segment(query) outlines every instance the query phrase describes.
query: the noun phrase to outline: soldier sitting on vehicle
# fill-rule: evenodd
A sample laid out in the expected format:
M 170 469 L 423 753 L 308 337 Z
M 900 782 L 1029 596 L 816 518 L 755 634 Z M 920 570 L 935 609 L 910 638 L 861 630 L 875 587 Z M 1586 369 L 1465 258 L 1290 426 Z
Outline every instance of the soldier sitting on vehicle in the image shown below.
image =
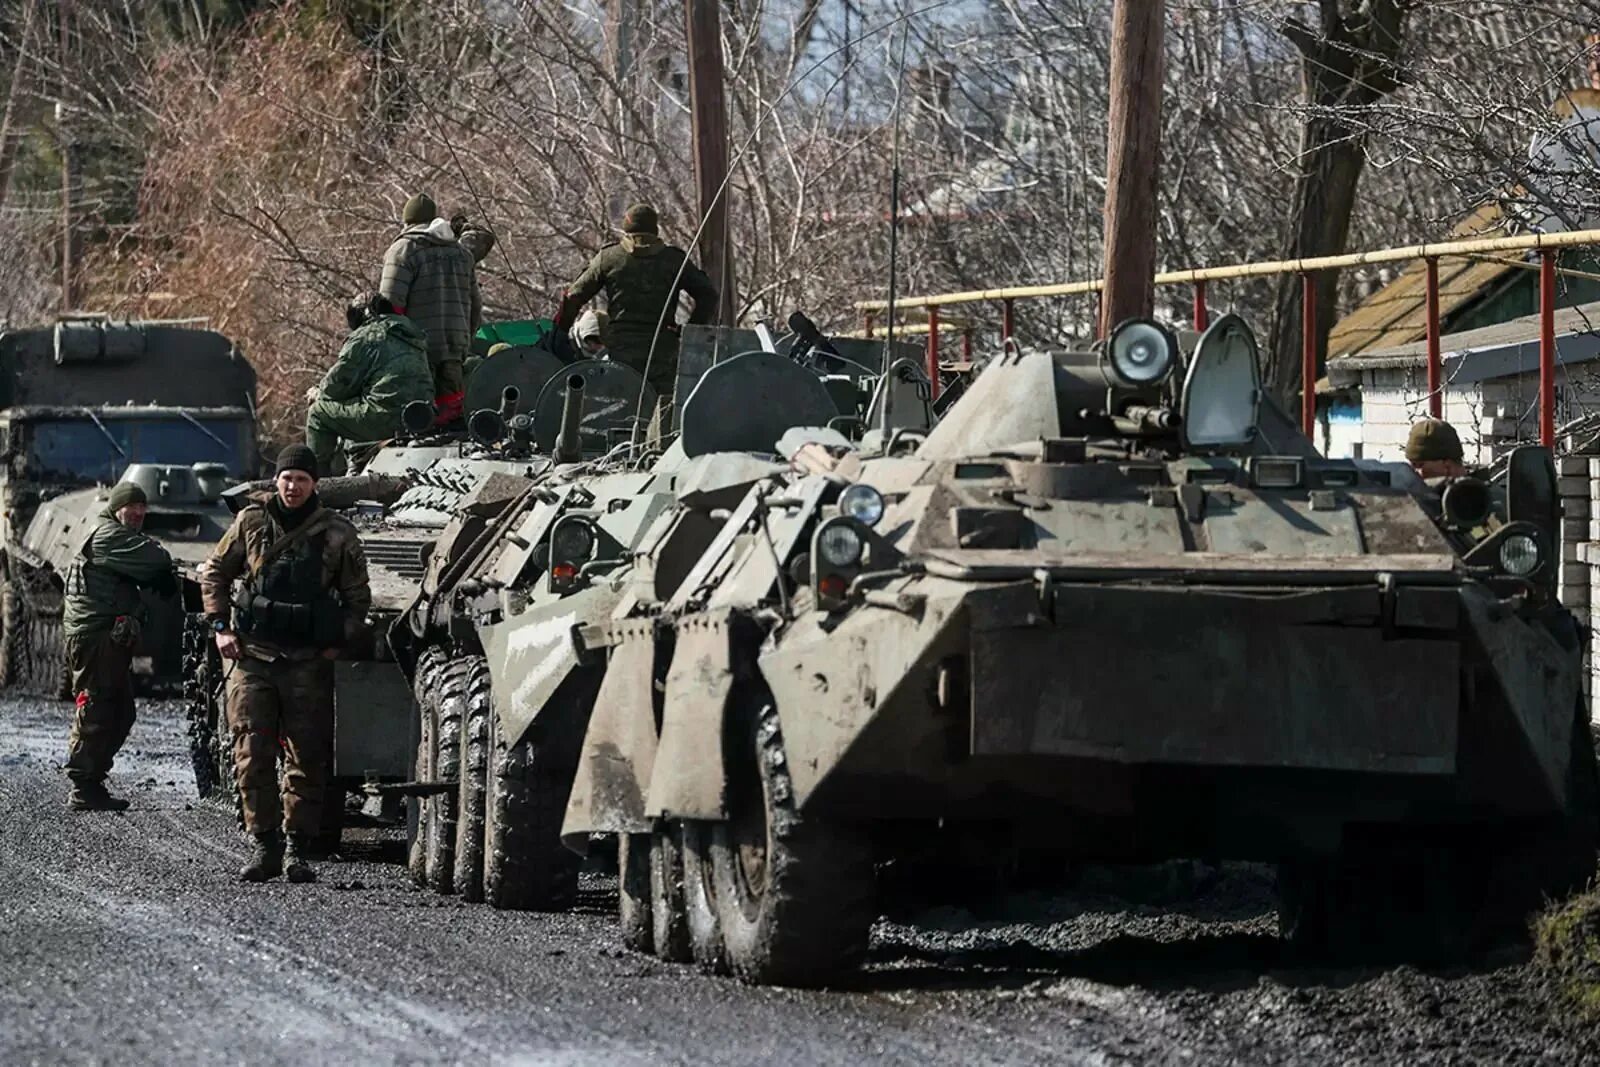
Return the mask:
M 380 441 L 395 435 L 401 427 L 401 411 L 414 400 L 430 401 L 435 393 L 427 355 L 427 341 L 423 331 L 406 317 L 396 314 L 390 300 L 374 292 L 357 297 L 346 311 L 352 331 L 320 384 L 307 391 L 309 403 L 304 435 L 322 470 L 333 471 L 340 446 Z
M 312 837 L 321 830 L 331 773 L 334 717 L 334 663 L 341 648 L 360 635 L 371 600 L 366 559 L 354 528 L 343 516 L 322 507 L 315 492 L 320 468 L 310 448 L 295 444 L 279 453 L 274 495 L 241 510 L 201 571 L 203 605 L 220 656 L 228 663 L 225 686 L 226 716 L 232 734 L 234 771 L 246 831 L 255 837 L 255 853 L 239 875 L 246 882 L 262 882 L 285 872 L 293 883 L 315 880 L 308 858 Z M 280 749 L 284 760 L 281 797 L 277 760 Z
M 73 785 L 68 802 L 74 810 L 125 810 L 129 802 L 110 795 L 103 783 L 136 718 L 131 674 L 132 660 L 144 612 L 139 593 L 140 586 L 169 597 L 178 590 L 169 553 L 140 531 L 147 511 L 147 496 L 138 485 L 123 482 L 112 489 L 109 500 L 69 566 L 65 579 L 63 626 L 72 691 L 76 702 L 66 768 Z
M 1421 478 L 1428 480 L 1445 477 L 1459 477 L 1469 472 L 1463 461 L 1463 448 L 1457 432 L 1451 424 L 1439 419 L 1427 418 L 1414 423 L 1410 429 L 1405 450 L 1406 459 Z

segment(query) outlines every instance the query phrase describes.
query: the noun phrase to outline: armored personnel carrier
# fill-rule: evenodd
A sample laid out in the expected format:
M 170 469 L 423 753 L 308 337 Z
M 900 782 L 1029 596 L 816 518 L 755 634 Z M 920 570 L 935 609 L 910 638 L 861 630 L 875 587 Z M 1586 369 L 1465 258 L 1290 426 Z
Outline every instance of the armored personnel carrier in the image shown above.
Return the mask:
M 221 532 L 210 526 L 218 481 L 251 476 L 257 465 L 254 371 L 226 338 L 212 331 L 159 322 L 114 322 L 101 318 L 72 318 L 42 328 L 6 331 L 0 338 L 0 509 L 0 683 L 64 696 L 66 683 L 61 633 L 61 576 L 67 561 L 81 543 L 85 522 L 104 505 L 100 489 L 128 475 L 145 484 L 152 506 L 148 529 L 184 556 L 181 545 L 200 545 Z M 176 675 L 175 644 L 158 625 L 140 657 L 141 670 Z
M 632 614 L 625 605 L 582 635 L 588 656 L 607 656 L 562 829 L 569 841 L 604 832 L 623 836 L 622 918 L 627 942 L 760 983 L 827 983 L 860 962 L 877 908 L 875 875 L 886 861 L 959 856 L 989 872 L 1024 863 L 1047 871 L 1074 859 L 1146 862 L 1190 856 L 1278 863 L 1282 936 L 1308 954 L 1455 954 L 1520 921 L 1541 899 L 1593 875 L 1599 799 L 1593 746 L 1578 701 L 1579 641 L 1553 597 L 1558 509 L 1552 460 L 1542 448 L 1519 449 L 1498 485 L 1475 478 L 1403 489 L 1385 472 L 1321 458 L 1261 392 L 1255 337 L 1239 317 L 1225 316 L 1186 354 L 1162 326 L 1134 320 L 1091 352 L 1009 355 L 994 361 L 912 454 L 873 457 L 818 441 L 793 449 L 790 473 L 752 488 L 658 612 Z
M 435 546 L 417 601 L 391 636 L 413 679 L 421 719 L 413 789 L 422 797 L 411 856 L 414 875 L 434 888 L 505 908 L 561 909 L 576 894 L 579 856 L 561 844 L 560 822 L 605 663 L 586 645 L 583 635 L 618 612 L 639 618 L 676 591 L 752 485 L 788 469 L 777 453 L 779 439 L 796 426 L 823 427 L 836 420 L 857 429 L 875 409 L 874 393 L 853 375 L 829 375 L 827 364 L 749 331 L 703 329 L 686 335 L 681 365 L 701 366 L 697 377 L 679 389 L 678 435 L 663 452 L 613 447 L 607 437 L 576 432 L 592 418 L 612 411 L 614 394 L 598 393 L 575 364 L 563 381 L 562 418 L 548 435 L 553 467 L 528 483 L 490 477 L 462 506 Z M 925 399 L 896 377 L 893 390 L 905 393 L 895 428 L 925 429 L 931 419 Z M 882 355 L 881 345 L 828 341 L 829 358 L 867 371 Z M 629 380 L 622 417 L 632 416 L 641 382 Z M 849 447 L 839 430 L 816 429 L 813 434 Z

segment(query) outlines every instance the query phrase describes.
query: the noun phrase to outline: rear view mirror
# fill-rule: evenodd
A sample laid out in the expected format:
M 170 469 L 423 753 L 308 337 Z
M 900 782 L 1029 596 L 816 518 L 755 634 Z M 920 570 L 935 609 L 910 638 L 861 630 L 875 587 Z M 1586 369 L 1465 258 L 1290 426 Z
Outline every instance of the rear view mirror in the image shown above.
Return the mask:
M 1559 515 L 1559 494 L 1558 481 L 1551 451 L 1541 446 L 1523 446 L 1514 450 L 1509 457 L 1506 479 L 1506 501 L 1507 521 L 1525 521 L 1538 524 L 1554 533 Z

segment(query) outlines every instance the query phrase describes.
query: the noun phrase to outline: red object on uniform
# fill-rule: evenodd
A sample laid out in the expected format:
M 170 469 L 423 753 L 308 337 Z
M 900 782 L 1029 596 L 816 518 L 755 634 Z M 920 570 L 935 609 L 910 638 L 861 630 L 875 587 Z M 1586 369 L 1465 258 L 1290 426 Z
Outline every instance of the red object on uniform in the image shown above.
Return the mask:
M 89 695 L 87 691 L 80 691 L 76 694 L 75 701 L 76 708 L 82 709 L 89 701 Z
M 395 314 L 403 316 L 406 314 L 406 307 L 391 304 L 392 307 Z
M 442 394 L 435 397 L 434 404 L 436 413 L 435 426 L 442 426 L 458 420 L 464 416 L 464 392 L 459 391 L 451 394 Z

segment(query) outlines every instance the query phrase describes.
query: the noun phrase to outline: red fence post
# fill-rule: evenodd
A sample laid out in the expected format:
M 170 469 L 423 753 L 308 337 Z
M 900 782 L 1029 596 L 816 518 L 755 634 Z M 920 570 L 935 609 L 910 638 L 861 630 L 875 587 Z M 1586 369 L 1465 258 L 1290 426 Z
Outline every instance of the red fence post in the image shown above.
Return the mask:
M 1539 411 L 1540 444 L 1553 449 L 1555 441 L 1555 377 L 1556 355 L 1554 317 L 1556 298 L 1556 253 L 1552 251 L 1541 251 L 1540 290 Z
M 1006 351 L 1011 347 L 1014 335 L 1014 299 L 1007 298 L 1002 301 L 1002 324 L 1001 328 L 1002 342 L 1002 351 Z
M 1315 280 L 1312 273 L 1302 273 L 1302 410 L 1301 415 L 1302 431 L 1308 438 L 1312 438 L 1315 421 L 1316 342 L 1316 325 L 1317 317 Z
M 1207 302 L 1207 285 L 1204 279 L 1194 282 L 1193 301 L 1193 319 L 1194 329 L 1198 332 L 1204 332 L 1209 324 L 1209 318 Z
M 926 353 L 928 374 L 930 381 L 930 400 L 937 400 L 940 390 L 939 327 L 939 309 L 937 305 L 931 305 L 927 308 L 928 318 L 928 332 Z
M 1441 352 L 1438 262 L 1437 257 L 1429 257 L 1425 260 L 1426 272 L 1426 326 L 1427 349 L 1426 356 L 1428 407 L 1431 418 L 1442 419 L 1443 407 L 1442 359 Z
M 973 332 L 970 326 L 962 331 L 962 352 L 964 360 L 970 362 L 973 354 Z

